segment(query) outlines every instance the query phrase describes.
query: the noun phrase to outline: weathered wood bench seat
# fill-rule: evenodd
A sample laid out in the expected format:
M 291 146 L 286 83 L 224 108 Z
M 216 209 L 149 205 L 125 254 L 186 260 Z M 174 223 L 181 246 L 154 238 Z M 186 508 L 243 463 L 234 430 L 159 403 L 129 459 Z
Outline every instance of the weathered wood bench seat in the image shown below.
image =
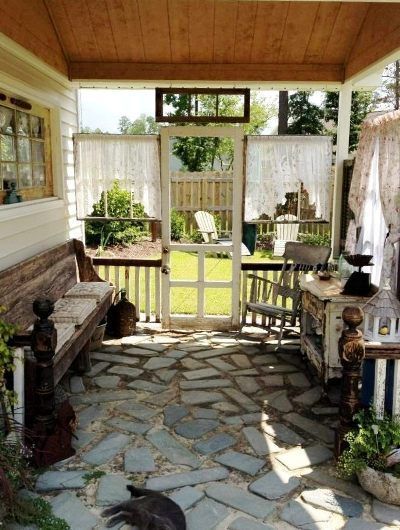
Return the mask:
M 51 386 L 54 400 L 54 387 L 71 366 L 80 371 L 88 368 L 88 355 L 91 338 L 97 326 L 105 316 L 112 302 L 112 290 L 105 294 L 81 324 L 76 326 L 71 337 L 56 351 L 54 330 L 50 327 L 28 331 L 37 319 L 32 309 L 33 302 L 38 299 L 47 299 L 54 303 L 61 298 L 75 285 L 80 282 L 103 282 L 92 266 L 91 258 L 86 256 L 83 243 L 77 240 L 70 240 L 0 272 L 0 305 L 5 306 L 7 311 L 0 317 L 6 321 L 17 325 L 20 331 L 14 341 L 16 346 L 31 346 L 34 356 L 28 354 L 25 359 L 25 410 L 28 424 L 34 415 L 38 415 L 41 404 L 37 402 L 38 390 L 41 385 L 47 389 Z M 49 366 L 51 365 L 51 373 L 49 377 Z M 40 321 L 45 324 L 45 318 Z

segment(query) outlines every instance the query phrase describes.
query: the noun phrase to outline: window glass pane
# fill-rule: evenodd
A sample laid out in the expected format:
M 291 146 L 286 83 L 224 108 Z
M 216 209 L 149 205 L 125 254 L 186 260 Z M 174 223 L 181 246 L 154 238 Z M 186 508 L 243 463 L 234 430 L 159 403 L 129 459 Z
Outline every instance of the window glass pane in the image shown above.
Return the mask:
M 42 142 L 32 141 L 32 161 L 38 163 L 43 163 L 44 161 L 44 143 Z
M 3 183 L 3 189 L 8 190 L 6 189 L 11 189 L 11 185 L 12 181 L 16 186 L 17 180 L 17 167 L 15 163 L 4 163 L 6 164 L 1 164 L 1 168 Z
M 14 125 L 14 112 L 12 109 L 2 106 L 0 106 L 0 132 L 3 133 L 13 133 L 15 132 Z
M 18 176 L 19 188 L 28 187 L 32 187 L 32 168 L 30 164 L 20 164 L 18 167 Z
M 35 116 L 31 116 L 31 129 L 32 137 L 37 138 L 44 138 L 44 128 L 43 119 L 39 117 Z
M 17 142 L 18 148 L 18 161 L 21 162 L 29 162 L 31 159 L 30 144 L 30 140 L 28 139 L 22 138 L 18 138 Z
M 45 184 L 45 166 L 40 166 L 37 165 L 33 166 L 33 185 L 36 186 L 44 186 Z
M 29 136 L 30 134 L 30 116 L 26 113 L 25 113 L 18 111 L 17 114 L 17 134 L 20 135 Z
M 0 160 L 9 161 L 16 161 L 15 144 L 14 137 L 7 135 L 0 135 Z

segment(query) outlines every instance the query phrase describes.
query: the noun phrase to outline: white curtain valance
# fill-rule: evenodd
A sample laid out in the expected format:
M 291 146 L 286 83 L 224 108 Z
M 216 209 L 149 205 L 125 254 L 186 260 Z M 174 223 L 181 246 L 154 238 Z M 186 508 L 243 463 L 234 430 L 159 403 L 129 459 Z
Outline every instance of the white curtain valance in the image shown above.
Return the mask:
M 77 218 L 86 218 L 92 211 L 93 204 L 99 201 L 102 192 L 111 189 L 114 181 L 118 180 L 121 188 L 133 192 L 134 202 L 143 204 L 146 213 L 151 217 L 161 218 L 160 157 L 158 136 L 127 135 L 113 134 L 76 134 L 74 138 L 76 194 L 77 206 Z
M 273 219 L 278 204 L 284 203 L 286 193 L 297 192 L 302 182 L 309 195 L 310 203 L 316 206 L 316 216 L 328 221 L 330 217 L 330 189 L 332 158 L 332 137 L 320 136 L 254 136 L 248 137 L 247 150 L 246 173 L 245 220 L 249 221 L 260 218 L 264 213 Z

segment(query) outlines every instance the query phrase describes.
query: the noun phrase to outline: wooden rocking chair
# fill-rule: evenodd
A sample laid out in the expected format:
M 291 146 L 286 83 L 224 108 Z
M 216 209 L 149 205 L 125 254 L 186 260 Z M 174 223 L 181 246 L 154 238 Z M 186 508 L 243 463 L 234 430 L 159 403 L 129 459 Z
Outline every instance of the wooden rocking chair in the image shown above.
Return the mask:
M 276 282 L 256 275 L 248 275 L 252 280 L 249 299 L 243 312 L 242 325 L 245 325 L 247 312 L 257 313 L 268 317 L 267 329 L 271 330 L 272 325 L 279 327 L 278 347 L 280 347 L 284 328 L 295 326 L 300 313 L 300 304 L 301 292 L 299 288 L 299 276 L 304 273 L 327 263 L 331 251 L 330 247 L 317 246 L 294 242 L 286 242 L 283 265 Z

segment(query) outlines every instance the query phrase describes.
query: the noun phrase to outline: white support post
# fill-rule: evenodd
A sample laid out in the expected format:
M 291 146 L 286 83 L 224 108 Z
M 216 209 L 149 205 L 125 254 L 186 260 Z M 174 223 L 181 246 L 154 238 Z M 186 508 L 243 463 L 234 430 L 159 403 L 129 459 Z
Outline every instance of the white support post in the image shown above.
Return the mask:
M 341 208 L 343 180 L 343 162 L 349 157 L 349 144 L 350 122 L 352 87 L 351 83 L 344 83 L 341 88 L 339 94 L 338 124 L 337 129 L 336 164 L 332 220 L 332 234 L 333 256 L 338 257 L 340 250 L 340 238 Z

